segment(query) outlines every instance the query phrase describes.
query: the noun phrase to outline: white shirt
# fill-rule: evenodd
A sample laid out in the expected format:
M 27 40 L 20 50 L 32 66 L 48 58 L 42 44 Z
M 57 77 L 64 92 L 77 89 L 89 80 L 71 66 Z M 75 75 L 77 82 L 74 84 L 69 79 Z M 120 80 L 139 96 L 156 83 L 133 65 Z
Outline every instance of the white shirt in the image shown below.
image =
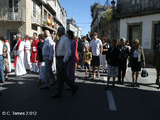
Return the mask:
M 133 54 L 133 56 L 134 58 L 138 58 L 138 51 L 136 49 Z
M 44 44 L 42 49 L 42 53 L 43 57 L 48 57 L 49 57 L 49 61 L 50 60 L 54 59 L 53 58 L 54 51 L 53 46 L 53 42 L 51 38 L 49 37 L 48 37 L 44 40 Z M 46 58 L 47 60 L 48 58 Z M 44 58 L 44 59 L 45 59 L 45 58 Z
M 84 47 L 83 51 L 85 52 L 86 51 L 85 47 L 89 47 L 89 42 L 86 40 L 84 43 Z
M 90 43 L 91 51 L 93 56 L 99 56 L 100 54 L 102 44 L 101 40 L 97 38 L 96 40 L 92 39 Z
M 30 50 L 31 48 L 31 44 L 29 40 L 26 40 L 25 43 L 25 50 Z
M 3 45 L 4 45 L 0 39 L 0 55 L 3 55 Z
M 63 63 L 67 62 L 71 54 L 71 50 L 70 41 L 64 34 L 63 37 L 62 35 L 58 41 L 56 51 L 56 56 L 64 56 L 63 62 L 65 62 Z

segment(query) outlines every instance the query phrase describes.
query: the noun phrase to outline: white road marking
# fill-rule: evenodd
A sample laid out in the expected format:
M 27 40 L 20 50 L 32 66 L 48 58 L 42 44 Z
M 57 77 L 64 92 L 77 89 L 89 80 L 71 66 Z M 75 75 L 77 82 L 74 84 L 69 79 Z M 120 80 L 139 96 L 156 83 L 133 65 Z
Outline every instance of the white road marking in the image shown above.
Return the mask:
M 117 110 L 114 99 L 112 92 L 113 91 L 106 91 L 108 99 L 109 105 L 109 109 L 112 111 L 117 111 Z

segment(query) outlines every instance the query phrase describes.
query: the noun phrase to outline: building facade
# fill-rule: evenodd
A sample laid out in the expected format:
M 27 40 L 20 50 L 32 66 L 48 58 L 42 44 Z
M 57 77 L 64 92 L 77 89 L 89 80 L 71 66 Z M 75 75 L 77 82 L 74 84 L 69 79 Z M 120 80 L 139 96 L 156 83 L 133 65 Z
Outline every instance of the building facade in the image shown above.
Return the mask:
M 67 15 L 66 11 L 62 7 L 59 2 L 59 0 L 1 0 L 0 3 L 0 36 L 5 36 L 9 41 L 12 47 L 13 37 L 14 34 L 20 33 L 22 36 L 23 37 L 26 35 L 32 36 L 35 31 L 38 34 L 43 33 L 43 31 L 47 29 L 48 30 L 52 33 L 52 32 L 56 32 L 58 27 L 60 26 L 64 26 L 66 29 L 66 19 Z
M 106 37 L 110 39 L 113 38 L 119 38 L 119 19 L 113 19 L 113 15 L 115 12 L 116 6 L 115 8 L 115 3 L 114 1 L 110 2 L 113 3 L 113 6 L 108 5 L 104 6 L 102 6 L 96 3 L 92 6 L 91 5 L 92 18 L 93 18 L 91 26 L 91 33 L 89 34 L 93 34 L 93 32 L 97 32 L 98 33 L 98 37 L 101 39 L 102 37 Z
M 71 19 L 67 19 L 67 30 L 70 30 L 74 32 L 74 35 L 80 38 L 81 36 L 81 28 L 77 26 L 73 17 Z
M 155 49 L 159 49 L 160 37 L 160 1 L 158 0 L 117 0 L 118 12 L 119 13 L 118 16 L 120 19 L 120 37 L 124 37 L 128 40 L 129 40 L 131 44 L 132 44 L 135 39 L 139 39 L 141 44 L 145 51 L 145 54 L 147 62 L 151 63 L 152 61 L 153 53 Z

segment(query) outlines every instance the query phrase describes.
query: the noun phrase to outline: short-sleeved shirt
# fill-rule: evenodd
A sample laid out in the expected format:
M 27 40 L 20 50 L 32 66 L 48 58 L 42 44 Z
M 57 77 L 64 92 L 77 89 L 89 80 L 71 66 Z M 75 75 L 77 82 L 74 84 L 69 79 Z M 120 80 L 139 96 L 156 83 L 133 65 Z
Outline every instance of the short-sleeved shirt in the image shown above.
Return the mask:
M 92 53 L 90 52 L 84 52 L 83 57 L 84 60 L 90 60 L 92 57 Z M 88 64 L 91 64 L 91 61 L 88 61 Z
M 4 44 L 3 49 L 3 56 L 4 58 L 8 58 L 8 48 L 6 44 Z
M 100 55 L 100 51 L 101 49 L 102 43 L 100 39 L 95 39 L 97 40 L 92 39 L 90 43 L 91 51 L 93 56 L 99 56 Z

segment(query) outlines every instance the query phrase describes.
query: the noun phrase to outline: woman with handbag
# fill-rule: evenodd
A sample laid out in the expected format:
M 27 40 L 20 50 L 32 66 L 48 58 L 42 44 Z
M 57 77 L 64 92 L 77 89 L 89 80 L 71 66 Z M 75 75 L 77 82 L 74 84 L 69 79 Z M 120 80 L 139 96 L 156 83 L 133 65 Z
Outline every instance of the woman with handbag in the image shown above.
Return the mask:
M 134 42 L 134 44 L 131 50 L 130 59 L 131 68 L 132 74 L 132 87 L 136 87 L 134 86 L 138 87 L 137 80 L 138 79 L 139 71 L 141 71 L 142 63 L 144 68 L 145 66 L 145 60 L 144 51 L 142 47 L 140 46 L 139 41 L 137 38 Z

